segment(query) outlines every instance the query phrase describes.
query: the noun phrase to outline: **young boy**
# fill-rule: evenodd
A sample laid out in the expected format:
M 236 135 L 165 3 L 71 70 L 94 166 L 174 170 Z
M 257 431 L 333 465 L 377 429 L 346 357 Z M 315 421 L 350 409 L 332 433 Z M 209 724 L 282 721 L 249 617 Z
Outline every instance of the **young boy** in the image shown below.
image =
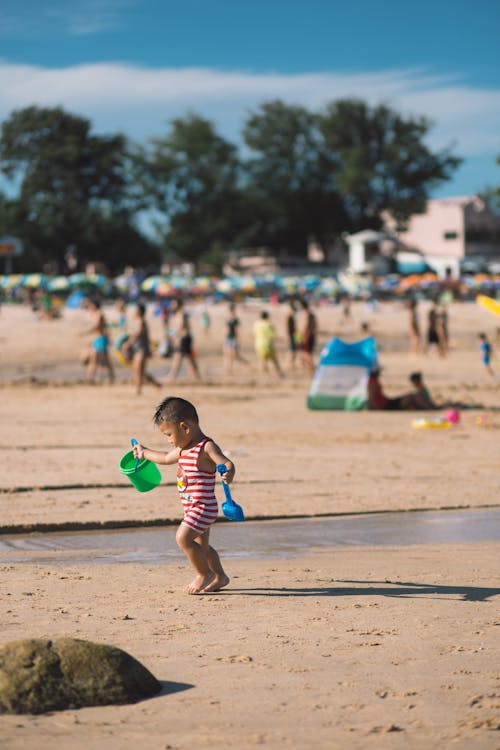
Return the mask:
M 224 464 L 227 470 L 223 479 L 229 484 L 235 476 L 235 466 L 222 452 L 218 445 L 201 431 L 196 410 L 192 403 L 178 397 L 166 397 L 156 410 L 153 420 L 173 449 L 167 452 L 152 450 L 140 444 L 134 446 L 134 457 L 165 465 L 177 464 L 177 484 L 184 510 L 184 516 L 176 534 L 176 542 L 185 554 L 196 573 L 195 577 L 185 589 L 188 594 L 198 594 L 216 591 L 229 584 L 229 579 L 222 567 L 218 553 L 209 544 L 210 527 L 216 519 L 218 512 L 217 501 L 214 493 L 217 464 Z
M 485 333 L 479 333 L 478 336 L 481 342 L 480 349 L 482 357 L 482 361 L 488 373 L 492 377 L 494 377 L 494 372 L 492 366 L 491 367 L 492 348 L 487 336 Z

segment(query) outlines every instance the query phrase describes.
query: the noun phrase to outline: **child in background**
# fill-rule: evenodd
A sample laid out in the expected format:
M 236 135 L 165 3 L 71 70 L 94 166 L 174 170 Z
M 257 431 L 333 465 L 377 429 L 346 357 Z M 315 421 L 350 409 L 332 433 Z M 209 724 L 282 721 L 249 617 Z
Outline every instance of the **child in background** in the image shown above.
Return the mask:
M 491 365 L 491 357 L 493 352 L 492 347 L 485 333 L 479 333 L 478 336 L 481 342 L 480 346 L 480 350 L 482 355 L 482 361 L 488 373 L 492 377 L 494 377 L 494 373 L 493 369 Z
M 261 371 L 268 372 L 268 363 L 271 362 L 276 370 L 280 377 L 285 376 L 278 361 L 275 348 L 276 334 L 275 330 L 269 319 L 269 315 L 267 311 L 262 311 L 258 320 L 254 322 L 253 328 L 254 340 L 254 347 L 259 359 Z
M 184 510 L 184 516 L 176 534 L 176 542 L 185 554 L 196 573 L 195 577 L 187 587 L 186 592 L 190 594 L 199 594 L 217 591 L 229 583 L 229 579 L 222 567 L 218 553 L 209 543 L 210 528 L 216 519 L 218 511 L 215 489 L 216 466 L 223 463 L 227 470 L 223 478 L 228 484 L 234 479 L 235 465 L 222 452 L 218 445 L 201 431 L 197 412 L 193 404 L 179 397 L 166 397 L 156 410 L 153 420 L 173 449 L 167 452 L 151 450 L 140 444 L 134 446 L 134 457 L 164 465 L 177 464 L 177 484 Z

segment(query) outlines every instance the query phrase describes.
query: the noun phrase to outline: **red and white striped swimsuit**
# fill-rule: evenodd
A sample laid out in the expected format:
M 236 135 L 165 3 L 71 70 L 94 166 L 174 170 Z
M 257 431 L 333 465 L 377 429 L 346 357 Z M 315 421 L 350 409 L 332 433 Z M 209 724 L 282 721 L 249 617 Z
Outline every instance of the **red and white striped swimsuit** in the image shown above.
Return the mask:
M 211 438 L 205 437 L 196 445 L 185 452 L 180 451 L 177 470 L 177 484 L 184 510 L 184 515 L 182 523 L 201 534 L 208 530 L 217 518 L 218 512 L 218 507 L 215 495 L 215 472 L 203 472 L 198 467 L 199 455 L 203 447 Z

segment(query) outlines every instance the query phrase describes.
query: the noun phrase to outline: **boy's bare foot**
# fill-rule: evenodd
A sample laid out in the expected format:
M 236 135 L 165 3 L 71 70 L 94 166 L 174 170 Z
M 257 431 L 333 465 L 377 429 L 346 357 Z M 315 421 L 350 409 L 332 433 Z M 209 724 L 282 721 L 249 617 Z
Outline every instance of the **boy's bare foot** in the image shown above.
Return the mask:
M 215 575 L 214 579 L 207 585 L 203 588 L 202 593 L 206 593 L 218 591 L 222 588 L 228 585 L 230 581 L 229 577 L 224 574 L 222 575 Z
M 189 594 L 199 594 L 204 591 L 205 587 L 209 586 L 215 578 L 215 573 L 211 573 L 206 576 L 201 575 L 197 575 L 185 589 L 185 592 Z

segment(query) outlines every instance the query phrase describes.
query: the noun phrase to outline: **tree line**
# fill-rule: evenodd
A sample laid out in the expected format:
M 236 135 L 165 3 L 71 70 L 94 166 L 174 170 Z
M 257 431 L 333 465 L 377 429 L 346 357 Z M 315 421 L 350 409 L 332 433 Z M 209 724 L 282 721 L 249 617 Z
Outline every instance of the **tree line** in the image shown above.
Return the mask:
M 262 103 L 244 121 L 239 146 L 220 136 L 213 123 L 193 113 L 170 121 L 164 134 L 138 145 L 121 134 L 96 135 L 89 120 L 59 108 L 30 107 L 14 111 L 0 126 L 0 171 L 9 189 L 0 193 L 0 235 L 20 236 L 26 247 L 20 270 L 40 270 L 48 264 L 61 268 L 69 245 L 77 247 L 80 258 L 103 261 L 113 273 L 130 264 L 136 266 L 159 265 L 164 258 L 219 270 L 229 250 L 266 246 L 278 255 L 305 257 L 311 238 L 326 251 L 343 233 L 381 227 L 383 212 L 390 211 L 402 227 L 412 214 L 423 211 L 430 192 L 451 177 L 462 160 L 449 149 L 432 151 L 425 142 L 433 124 L 424 117 L 404 116 L 383 104 L 372 107 L 360 99 L 334 100 L 317 113 L 279 100 Z

